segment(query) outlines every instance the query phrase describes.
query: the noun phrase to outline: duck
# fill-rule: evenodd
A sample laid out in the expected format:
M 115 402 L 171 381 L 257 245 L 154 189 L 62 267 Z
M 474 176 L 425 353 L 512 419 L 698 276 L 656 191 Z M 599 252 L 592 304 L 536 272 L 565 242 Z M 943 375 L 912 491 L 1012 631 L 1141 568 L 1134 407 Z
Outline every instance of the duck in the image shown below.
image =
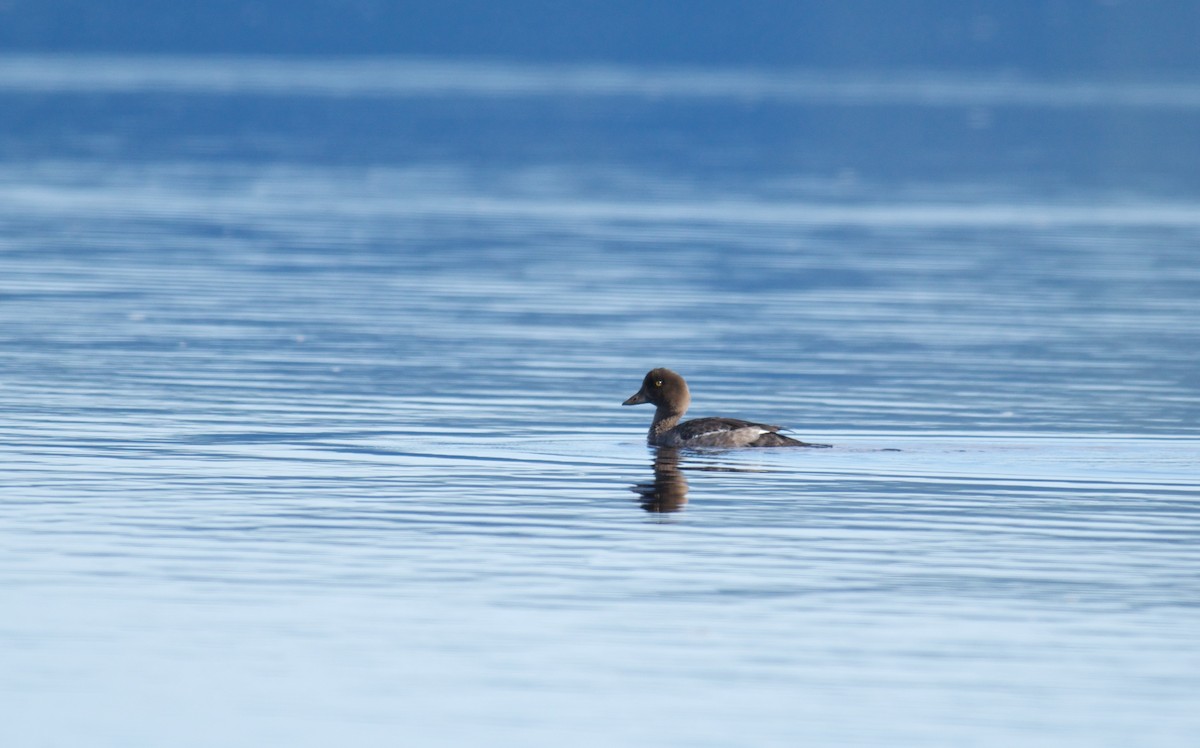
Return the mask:
M 707 417 L 680 422 L 691 401 L 689 389 L 683 377 L 670 369 L 656 368 L 645 374 L 640 390 L 623 402 L 624 406 L 652 403 L 657 407 L 647 437 L 648 444 L 659 447 L 696 448 L 791 447 L 827 447 L 831 445 L 806 443 L 778 433 L 780 426 L 763 424 L 728 417 Z

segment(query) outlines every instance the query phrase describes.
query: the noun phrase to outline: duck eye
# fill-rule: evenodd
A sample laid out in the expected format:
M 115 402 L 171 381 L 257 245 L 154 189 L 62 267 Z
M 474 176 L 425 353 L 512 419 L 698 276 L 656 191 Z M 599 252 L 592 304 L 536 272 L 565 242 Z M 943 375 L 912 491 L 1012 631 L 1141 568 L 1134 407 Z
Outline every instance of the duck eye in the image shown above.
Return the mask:
M 664 384 L 662 380 L 655 380 L 654 385 L 656 387 L 660 387 Z

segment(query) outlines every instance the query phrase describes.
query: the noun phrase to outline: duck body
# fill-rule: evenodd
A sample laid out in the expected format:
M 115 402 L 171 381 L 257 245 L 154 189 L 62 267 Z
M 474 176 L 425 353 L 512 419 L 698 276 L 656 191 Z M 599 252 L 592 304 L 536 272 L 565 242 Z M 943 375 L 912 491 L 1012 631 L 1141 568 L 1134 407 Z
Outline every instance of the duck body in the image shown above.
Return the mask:
M 761 424 L 733 418 L 717 417 L 708 417 L 685 421 L 656 435 L 652 433 L 647 440 L 656 446 L 679 447 L 726 448 L 792 446 L 814 446 L 778 433 L 780 426 Z
M 701 448 L 782 447 L 820 447 L 829 446 L 806 443 L 778 433 L 781 427 L 725 417 L 711 417 L 680 421 L 690 403 L 690 393 L 682 376 L 668 369 L 658 368 L 650 371 L 644 378 L 641 389 L 622 404 L 635 405 L 649 402 L 656 406 L 655 415 L 650 427 L 647 440 L 651 445 L 666 447 Z

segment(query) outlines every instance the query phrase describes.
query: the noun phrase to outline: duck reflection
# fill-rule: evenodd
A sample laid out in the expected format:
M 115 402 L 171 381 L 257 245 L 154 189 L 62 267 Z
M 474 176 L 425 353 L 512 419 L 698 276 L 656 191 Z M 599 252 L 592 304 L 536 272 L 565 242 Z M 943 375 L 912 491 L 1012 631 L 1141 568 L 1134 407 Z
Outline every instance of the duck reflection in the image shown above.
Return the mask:
M 635 484 L 631 489 L 641 497 L 639 503 L 645 511 L 655 513 L 666 513 L 679 511 L 687 502 L 688 484 L 680 468 L 680 449 L 660 446 L 656 450 L 652 467 L 654 474 L 652 481 Z
M 698 471 L 729 473 L 761 473 L 770 471 L 757 467 L 743 467 L 716 463 L 712 456 L 698 457 L 699 461 L 690 460 L 686 467 L 681 466 L 681 448 L 658 447 L 654 448 L 653 480 L 635 484 L 629 489 L 640 496 L 639 503 L 645 511 L 656 513 L 669 513 L 681 510 L 687 502 L 688 483 L 683 473 L 684 469 Z M 689 452 L 696 458 L 695 452 Z

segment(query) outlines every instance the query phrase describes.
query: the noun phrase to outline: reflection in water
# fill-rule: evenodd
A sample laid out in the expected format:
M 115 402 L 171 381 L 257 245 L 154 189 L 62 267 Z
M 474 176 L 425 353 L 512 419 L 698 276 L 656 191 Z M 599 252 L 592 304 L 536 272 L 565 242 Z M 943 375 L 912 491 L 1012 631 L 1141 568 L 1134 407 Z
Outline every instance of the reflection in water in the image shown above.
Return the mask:
M 641 496 L 640 506 L 648 512 L 667 513 L 680 510 L 687 501 L 687 483 L 679 466 L 679 452 L 677 448 L 661 447 L 656 450 L 653 466 L 654 475 L 652 481 L 635 484 L 631 489 Z
M 680 449 L 669 447 L 651 448 L 655 450 L 655 457 L 652 465 L 654 473 L 653 481 L 638 483 L 630 489 L 641 496 L 640 504 L 647 512 L 664 513 L 679 511 L 687 502 L 688 484 L 683 474 L 683 469 L 680 464 Z M 686 469 L 712 472 L 755 473 L 768 472 L 759 468 L 747 468 L 713 464 L 690 464 Z

